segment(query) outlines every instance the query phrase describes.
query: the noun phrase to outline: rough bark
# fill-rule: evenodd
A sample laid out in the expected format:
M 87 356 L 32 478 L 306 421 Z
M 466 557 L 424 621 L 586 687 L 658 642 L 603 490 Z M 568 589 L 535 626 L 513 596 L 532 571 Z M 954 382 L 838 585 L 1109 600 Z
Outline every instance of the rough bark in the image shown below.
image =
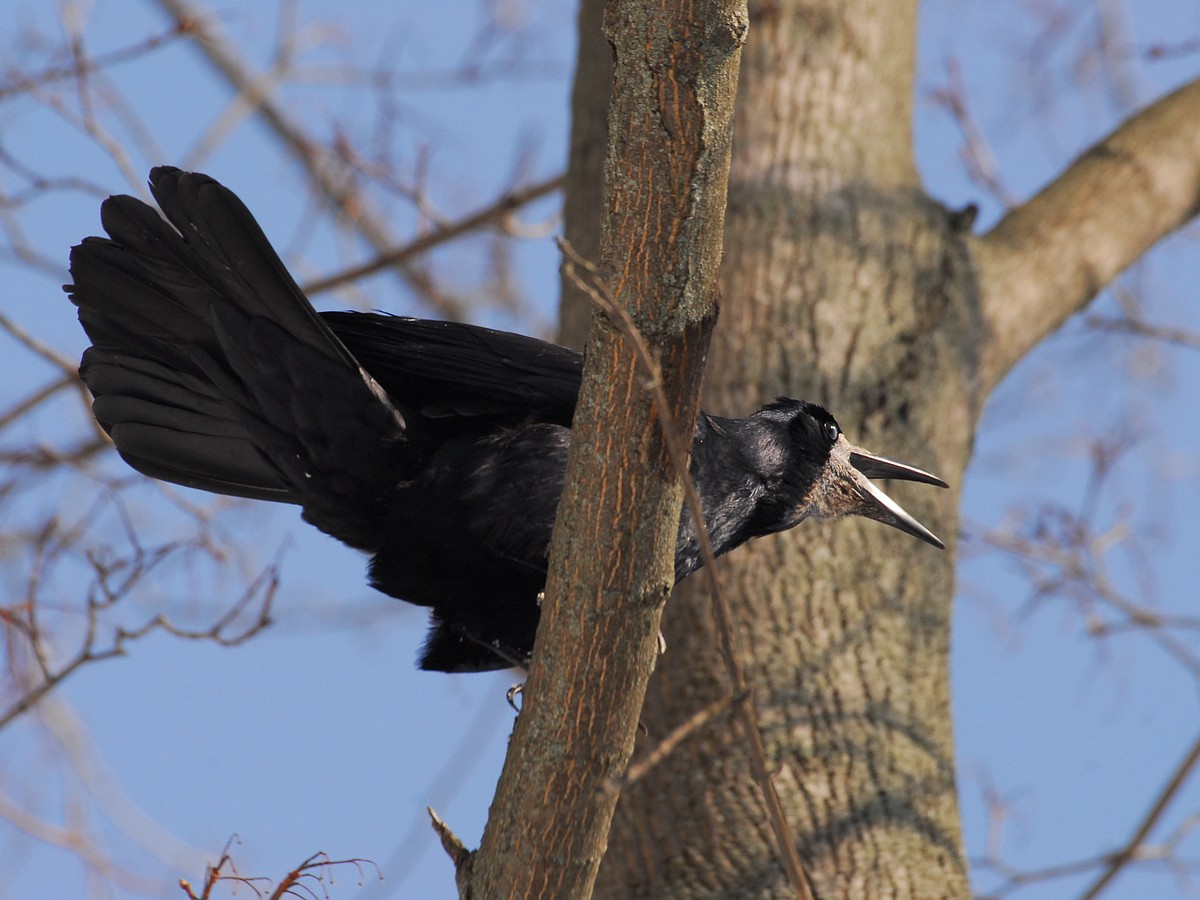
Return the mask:
M 655 651 L 659 618 L 673 578 L 673 553 L 681 501 L 680 482 L 659 427 L 663 414 L 645 389 L 646 373 L 637 363 L 634 347 L 601 315 L 593 319 L 559 518 L 553 538 L 544 610 L 520 714 L 479 852 L 460 868 L 460 892 L 469 897 L 588 897 L 603 852 L 616 796 L 604 787 L 625 772 Z M 733 103 L 746 9 L 732 0 L 652 3 L 611 2 L 604 25 L 616 57 L 607 162 L 607 210 L 601 240 L 602 268 L 613 299 L 631 314 L 643 339 L 662 361 L 664 393 L 675 420 L 690 435 L 698 408 L 699 385 L 715 310 Z

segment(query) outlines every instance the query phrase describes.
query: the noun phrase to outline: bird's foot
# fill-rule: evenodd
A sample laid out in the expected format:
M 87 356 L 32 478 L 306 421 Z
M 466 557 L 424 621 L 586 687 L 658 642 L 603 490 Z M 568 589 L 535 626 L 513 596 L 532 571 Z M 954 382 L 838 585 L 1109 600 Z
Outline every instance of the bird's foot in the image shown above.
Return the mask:
M 523 694 L 524 682 L 512 685 L 506 692 L 506 698 L 509 705 L 513 708 L 515 712 L 520 712 L 520 708 L 515 699 Z
M 536 602 L 538 607 L 541 608 L 544 602 L 545 598 L 545 590 L 537 592 L 539 593 L 536 596 Z
M 657 634 L 657 652 L 660 657 L 666 654 L 667 648 L 667 643 L 664 635 L 660 629 Z

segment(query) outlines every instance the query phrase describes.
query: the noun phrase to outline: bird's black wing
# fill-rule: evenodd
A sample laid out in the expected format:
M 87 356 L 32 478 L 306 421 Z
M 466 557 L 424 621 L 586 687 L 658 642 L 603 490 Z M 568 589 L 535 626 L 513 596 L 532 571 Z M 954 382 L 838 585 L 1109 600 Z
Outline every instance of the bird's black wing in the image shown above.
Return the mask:
M 95 396 L 94 413 L 132 466 L 155 477 L 215 492 L 298 503 L 311 523 L 353 546 L 375 550 L 389 492 L 406 477 L 407 430 L 405 412 L 358 363 L 302 295 L 253 218 L 236 196 L 208 177 L 162 166 L 151 171 L 151 188 L 170 225 L 150 207 L 130 196 L 111 197 L 102 205 L 102 222 L 110 238 L 88 238 L 72 250 L 70 294 L 94 346 L 85 353 L 80 372 Z
M 392 397 L 428 419 L 482 417 L 494 423 L 537 421 L 569 426 L 576 405 L 582 370 L 582 353 L 530 337 L 469 324 L 354 312 L 325 312 L 322 317 L 359 362 Z

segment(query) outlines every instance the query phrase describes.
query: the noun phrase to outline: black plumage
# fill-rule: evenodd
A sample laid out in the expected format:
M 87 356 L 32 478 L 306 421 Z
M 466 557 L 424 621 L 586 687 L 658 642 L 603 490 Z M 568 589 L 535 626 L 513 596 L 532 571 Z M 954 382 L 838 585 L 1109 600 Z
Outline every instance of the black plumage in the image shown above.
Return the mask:
M 72 250 L 69 292 L 92 344 L 82 357 L 81 374 L 94 396 L 93 412 L 127 463 L 148 475 L 205 491 L 298 504 L 306 521 L 371 556 L 370 583 L 384 593 L 432 609 L 432 628 L 419 665 L 437 671 L 478 671 L 524 663 L 532 647 L 582 367 L 582 355 L 544 341 L 470 325 L 355 312 L 315 312 L 239 199 L 209 177 L 162 166 L 151 171 L 150 187 L 166 218 L 132 196 L 112 196 L 101 207 L 106 238 L 89 237 Z M 791 528 L 805 518 L 857 514 L 879 519 L 940 547 L 941 542 L 868 481 L 868 476 L 901 478 L 945 486 L 936 476 L 849 445 L 832 416 L 818 405 L 781 397 L 743 420 L 701 415 L 694 438 L 691 465 L 715 551 L 722 554 L 751 538 Z M 691 517 L 681 513 L 675 568 L 679 580 L 702 565 Z

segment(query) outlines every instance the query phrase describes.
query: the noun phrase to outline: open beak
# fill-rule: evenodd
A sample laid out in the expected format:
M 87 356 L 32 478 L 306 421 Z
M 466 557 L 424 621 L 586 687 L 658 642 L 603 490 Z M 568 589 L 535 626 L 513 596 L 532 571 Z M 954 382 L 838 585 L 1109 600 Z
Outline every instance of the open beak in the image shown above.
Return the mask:
M 946 548 L 943 542 L 869 480 L 873 478 L 885 478 L 925 483 L 945 488 L 950 487 L 947 483 L 933 474 L 898 461 L 870 453 L 853 445 L 848 445 L 850 467 L 843 476 L 852 482 L 852 487 L 860 501 L 852 513 L 885 523 L 941 549 Z

